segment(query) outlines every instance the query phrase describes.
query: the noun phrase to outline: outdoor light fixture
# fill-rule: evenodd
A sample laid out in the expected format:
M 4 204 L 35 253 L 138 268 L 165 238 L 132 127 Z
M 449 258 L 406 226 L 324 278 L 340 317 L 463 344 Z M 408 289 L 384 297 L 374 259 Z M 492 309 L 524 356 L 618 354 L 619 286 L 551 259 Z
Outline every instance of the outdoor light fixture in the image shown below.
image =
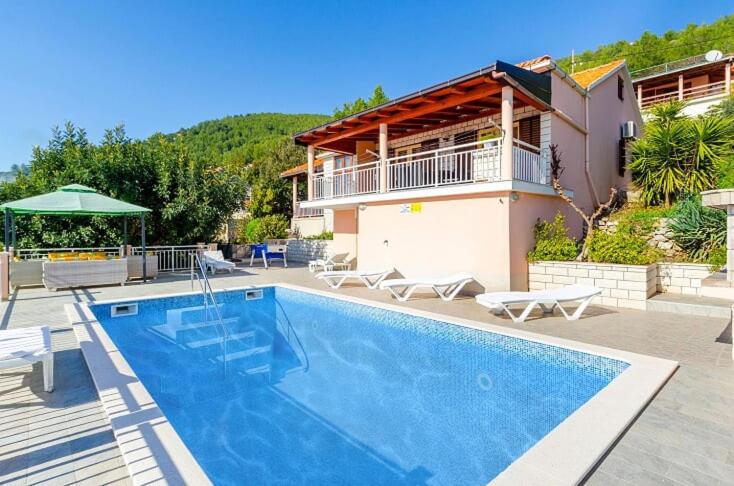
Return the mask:
M 512 202 L 516 202 L 520 198 L 519 194 L 515 191 L 512 191 L 509 196 L 509 197 Z
M 367 209 L 367 205 L 365 204 L 359 204 L 358 209 L 361 211 L 363 211 Z

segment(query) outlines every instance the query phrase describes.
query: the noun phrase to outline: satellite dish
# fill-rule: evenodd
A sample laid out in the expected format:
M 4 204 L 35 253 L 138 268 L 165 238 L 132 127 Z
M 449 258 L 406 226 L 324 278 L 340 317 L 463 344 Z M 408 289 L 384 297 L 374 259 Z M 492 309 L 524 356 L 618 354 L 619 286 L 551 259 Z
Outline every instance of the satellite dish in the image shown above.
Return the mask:
M 705 57 L 706 61 L 710 62 L 714 62 L 719 60 L 722 59 L 723 55 L 722 51 L 716 50 L 709 50 L 705 55 Z

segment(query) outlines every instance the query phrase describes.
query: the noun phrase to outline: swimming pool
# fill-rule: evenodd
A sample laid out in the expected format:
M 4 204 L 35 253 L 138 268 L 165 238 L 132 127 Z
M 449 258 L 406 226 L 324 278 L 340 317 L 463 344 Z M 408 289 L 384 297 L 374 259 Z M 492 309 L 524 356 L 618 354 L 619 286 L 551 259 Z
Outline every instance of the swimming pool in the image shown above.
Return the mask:
M 633 359 L 617 359 L 514 336 L 445 322 L 425 315 L 407 313 L 284 286 L 270 286 L 247 295 L 244 289 L 216 293 L 226 330 L 204 312 L 201 294 L 137 300 L 134 315 L 112 316 L 113 302 L 88 305 L 95 319 L 145 387 L 210 480 L 215 484 L 473 484 L 488 483 L 624 373 Z

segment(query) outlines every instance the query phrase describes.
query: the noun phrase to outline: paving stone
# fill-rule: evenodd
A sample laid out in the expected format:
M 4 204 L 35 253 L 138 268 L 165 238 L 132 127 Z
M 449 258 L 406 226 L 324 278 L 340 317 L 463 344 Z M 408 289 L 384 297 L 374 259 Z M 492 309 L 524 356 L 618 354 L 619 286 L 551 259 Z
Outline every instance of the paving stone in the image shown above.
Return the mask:
M 731 359 L 731 345 L 714 342 L 727 324 L 725 319 L 591 306 L 582 319 L 570 323 L 558 315 L 544 318 L 538 311 L 521 327 L 528 331 L 677 360 L 682 366 L 587 480 L 589 485 L 694 484 L 731 484 L 734 467 L 734 369 Z M 63 308 L 65 303 L 192 291 L 187 275 L 163 275 L 156 281 L 145 285 L 133 284 L 123 287 L 102 287 L 84 290 L 49 292 L 41 288 L 20 289 L 13 302 L 0 304 L 1 325 L 13 328 L 45 324 L 51 325 L 56 361 L 55 374 L 56 390 L 50 394 L 43 392 L 40 365 L 0 371 L 0 484 L 32 484 L 43 480 L 47 484 L 130 484 L 127 473 Z M 219 274 L 211 279 L 214 289 L 277 282 L 285 282 L 329 291 L 304 268 L 293 265 L 288 269 L 239 268 L 233 275 Z M 461 297 L 449 304 L 426 294 L 417 294 L 416 298 L 398 305 L 515 328 L 515 324 L 503 316 L 495 316 L 475 304 L 472 297 Z M 389 294 L 355 286 L 342 288 L 338 293 L 394 304 Z M 626 275 L 645 280 L 645 274 L 624 270 Z

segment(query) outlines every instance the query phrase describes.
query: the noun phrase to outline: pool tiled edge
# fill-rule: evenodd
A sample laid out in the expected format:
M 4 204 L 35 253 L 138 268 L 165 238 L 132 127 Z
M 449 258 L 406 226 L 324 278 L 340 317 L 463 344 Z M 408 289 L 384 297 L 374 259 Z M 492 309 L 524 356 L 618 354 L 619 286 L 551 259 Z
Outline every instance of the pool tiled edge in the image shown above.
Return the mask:
M 575 484 L 581 481 L 675 371 L 677 363 L 666 360 L 503 327 L 387 304 L 286 284 L 263 285 L 263 287 L 275 286 L 435 320 L 624 361 L 631 364 L 625 371 L 497 476 L 490 484 Z M 86 304 L 69 304 L 66 308 L 104 407 L 133 480 L 139 484 L 166 478 L 174 483 L 178 479 L 186 483 L 209 484 L 205 474 L 102 328 Z M 128 299 L 115 299 L 108 302 L 136 301 L 193 294 L 185 293 Z M 250 286 L 227 289 L 234 290 L 256 287 Z
M 118 447 L 134 484 L 193 484 L 205 486 L 212 484 L 179 436 L 95 317 L 86 304 L 67 304 L 65 308 L 93 380 L 101 402 L 114 433 Z

